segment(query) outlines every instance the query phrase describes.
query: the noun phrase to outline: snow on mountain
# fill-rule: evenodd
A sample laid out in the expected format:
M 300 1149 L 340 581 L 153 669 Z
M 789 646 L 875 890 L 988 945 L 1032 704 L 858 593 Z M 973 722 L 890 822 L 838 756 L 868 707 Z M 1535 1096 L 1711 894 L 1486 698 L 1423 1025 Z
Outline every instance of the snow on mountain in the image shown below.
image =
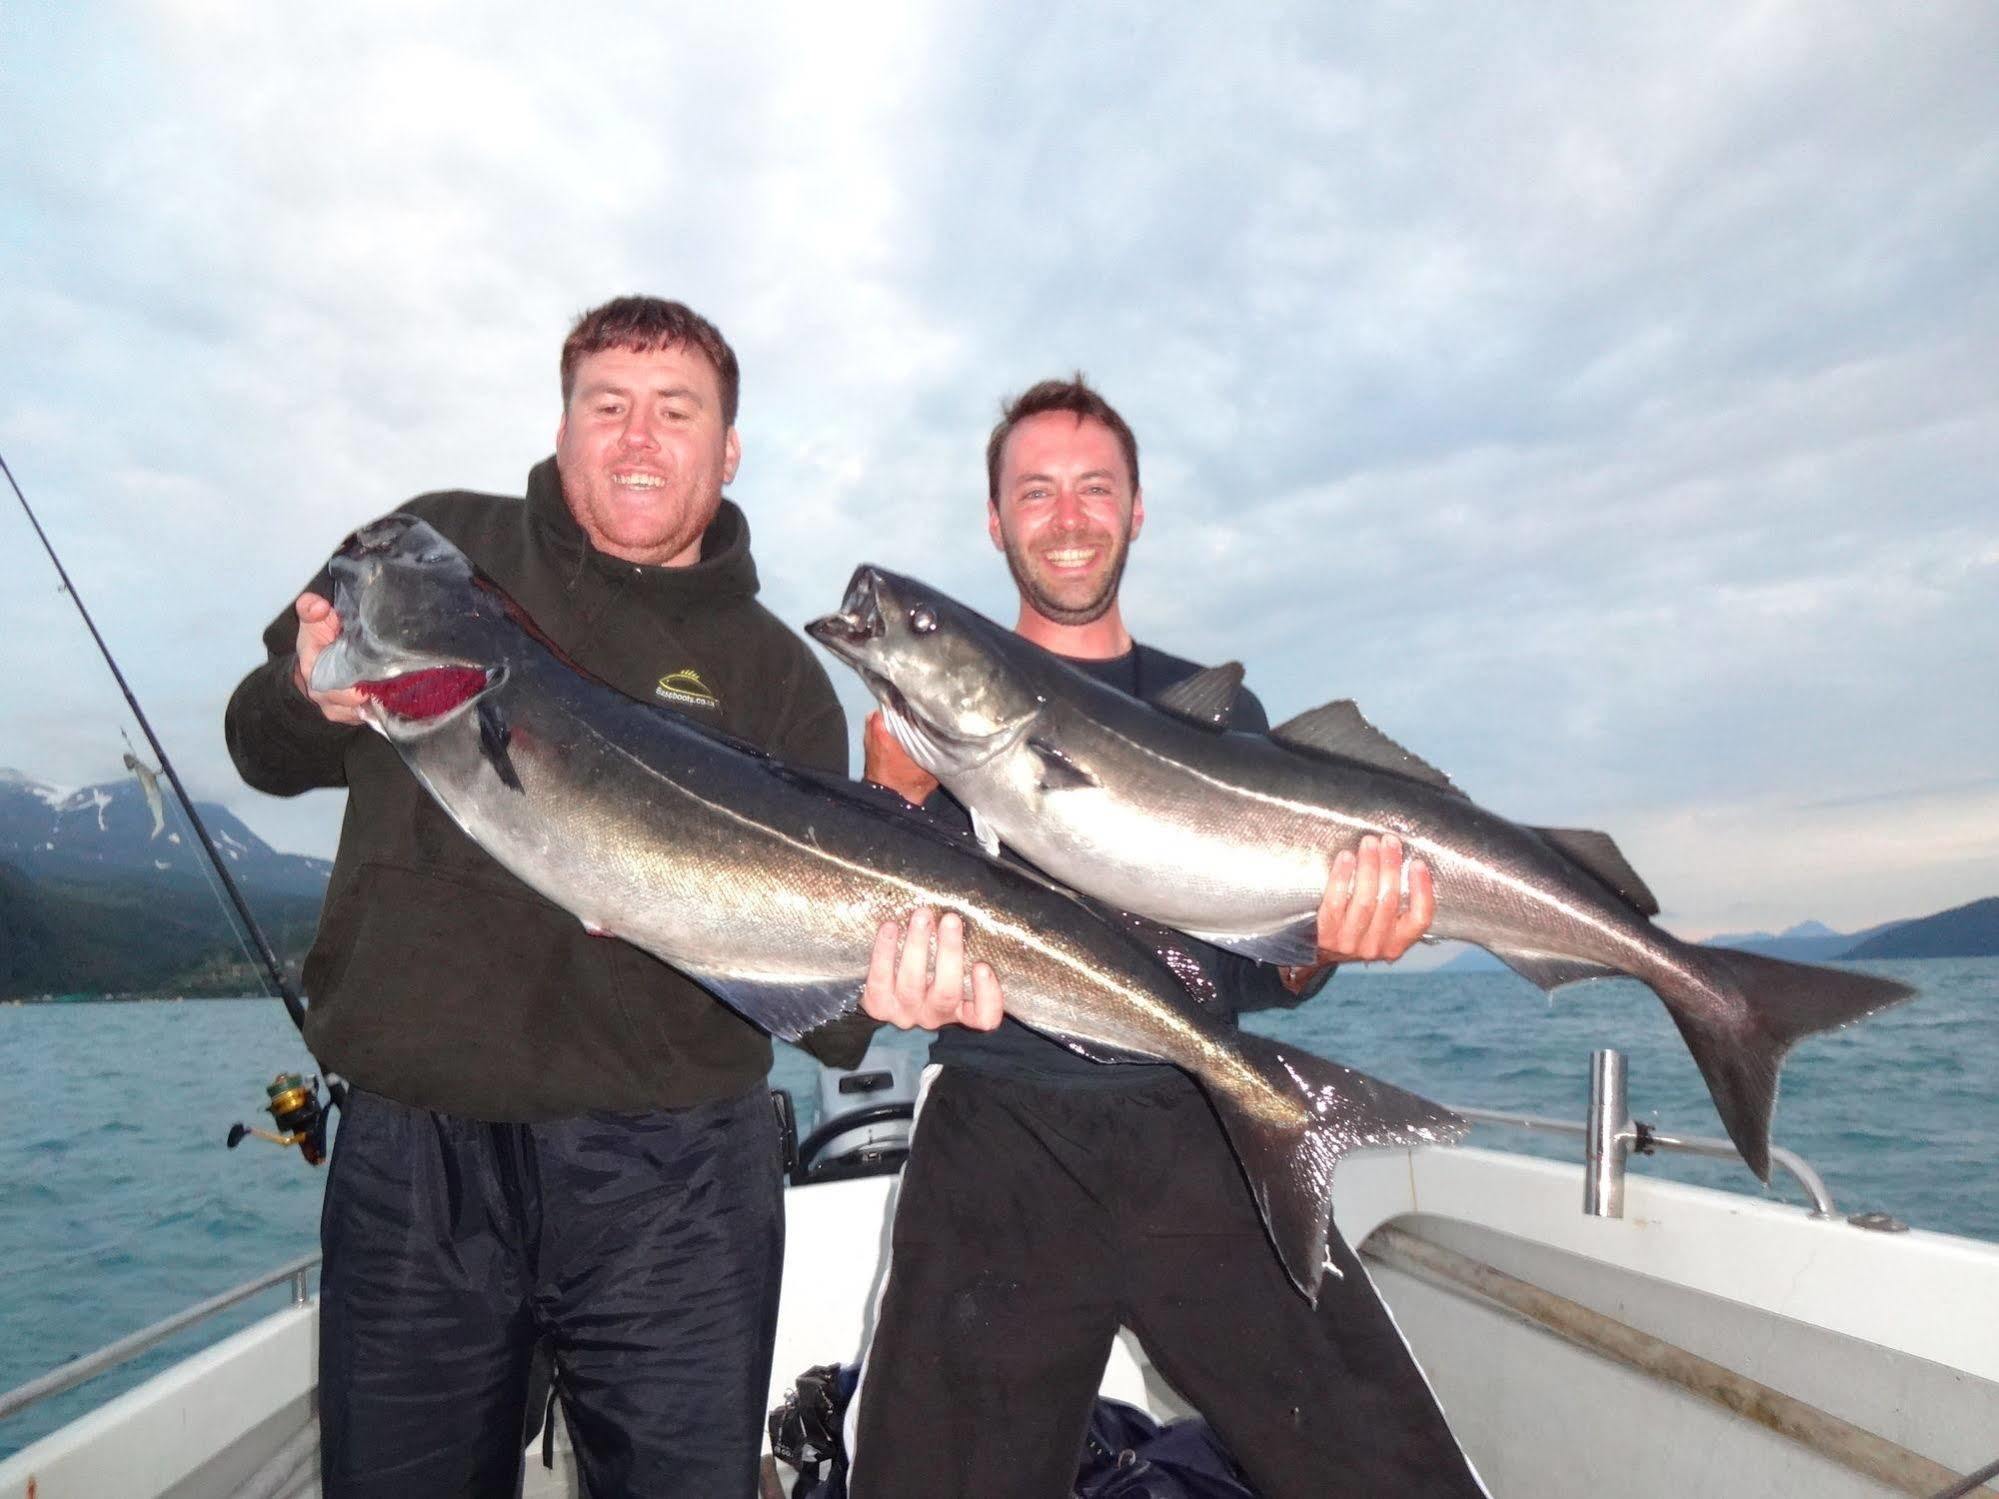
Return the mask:
M 93 879 L 131 877 L 204 880 L 210 876 L 205 861 L 180 809 L 168 795 L 164 808 L 165 828 L 157 833 L 146 795 L 134 778 L 70 790 L 39 782 L 15 770 L 0 770 L 0 862 L 12 863 L 33 879 Z M 331 865 L 325 860 L 283 853 L 271 848 L 223 805 L 203 802 L 197 808 L 233 872 L 246 887 L 274 893 L 323 894 Z
M 72 796 L 76 789 L 37 781 L 12 767 L 0 767 L 0 791 L 10 788 L 21 790 L 33 795 L 53 807 Z

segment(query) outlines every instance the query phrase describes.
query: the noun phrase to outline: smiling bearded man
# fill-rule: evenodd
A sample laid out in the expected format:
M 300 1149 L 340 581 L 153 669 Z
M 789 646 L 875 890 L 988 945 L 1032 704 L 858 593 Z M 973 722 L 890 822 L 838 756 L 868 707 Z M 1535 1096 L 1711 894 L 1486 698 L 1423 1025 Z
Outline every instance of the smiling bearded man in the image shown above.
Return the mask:
M 1010 1020 L 988 1034 L 954 1026 L 940 1033 L 894 1216 L 891 1259 L 857 1397 L 849 1491 L 854 1499 L 1055 1499 L 1072 1492 L 1093 1397 L 1120 1324 L 1136 1332 L 1156 1368 L 1209 1419 L 1266 1499 L 1470 1498 L 1484 1493 L 1359 1261 L 1334 1229 L 1326 1251 L 1343 1276 L 1322 1281 L 1316 1308 L 1297 1294 L 1280 1265 L 1218 1119 L 1194 1082 L 1170 1065 L 1099 1065 Z M 1132 639 L 1119 606 L 1119 580 L 1145 517 L 1135 437 L 1121 415 L 1080 377 L 1041 383 L 1006 405 L 987 447 L 989 537 L 1005 554 L 1020 595 L 1016 631 L 1093 677 L 1141 699 L 1153 699 L 1200 668 Z M 1434 891 L 1428 870 L 1413 860 L 1405 905 L 1401 845 L 1391 838 L 1338 857 L 1318 917 L 1319 964 L 1284 971 L 1194 943 L 1231 1011 L 1297 1003 L 1320 987 L 1335 960 L 1397 958 L 1429 925 Z M 899 747 L 874 714 L 866 736 L 868 777 L 965 824 L 966 814 Z M 869 1012 L 903 1027 L 956 1018 L 957 996 L 924 986 L 920 963 L 908 963 L 909 979 L 889 996 L 869 990 Z M 937 966 L 954 968 L 960 928 L 948 917 L 936 925 Z M 1261 704 L 1242 692 L 1229 727 L 1266 732 Z
M 1004 554 L 1023 603 L 1023 618 L 1031 629 L 1041 620 L 1071 632 L 1096 623 L 1114 610 L 1130 546 L 1144 524 L 1143 496 L 1129 476 L 1136 471 L 1135 441 L 1128 452 L 1129 428 L 1121 434 L 1102 422 L 1062 409 L 1030 411 L 1016 419 L 989 460 L 994 474 L 988 512 L 988 533 Z

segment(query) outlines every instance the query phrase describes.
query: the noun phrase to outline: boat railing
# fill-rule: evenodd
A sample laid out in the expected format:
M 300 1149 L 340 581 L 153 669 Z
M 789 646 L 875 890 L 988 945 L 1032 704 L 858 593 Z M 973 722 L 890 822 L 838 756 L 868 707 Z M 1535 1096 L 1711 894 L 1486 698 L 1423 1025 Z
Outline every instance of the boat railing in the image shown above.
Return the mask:
M 1740 1154 L 1732 1141 L 1717 1137 L 1671 1135 L 1632 1119 L 1628 1111 L 1625 1061 L 1620 1051 L 1605 1049 L 1592 1052 L 1588 1116 L 1583 1123 L 1541 1116 L 1453 1106 L 1456 1113 L 1473 1122 L 1584 1137 L 1585 1143 L 1584 1212 L 1593 1216 L 1622 1218 L 1628 1156 L 1662 1151 L 1734 1159 Z M 1771 1163 L 1790 1173 L 1811 1200 L 1813 1219 L 1831 1219 L 1837 1215 L 1831 1194 L 1817 1171 L 1796 1152 L 1772 1144 Z M 1878 1222 L 1869 1214 L 1865 1227 L 1896 1227 L 1892 1220 Z
M 64 1392 L 128 1362 L 177 1333 L 209 1319 L 281 1284 L 290 1283 L 292 1305 L 303 1306 L 311 1301 L 309 1275 L 322 1257 L 316 1253 L 299 1257 L 56 1368 L 0 1395 L 0 1421 L 40 1401 Z
M 1627 1156 L 1667 1151 L 1734 1159 L 1737 1148 L 1727 1139 L 1666 1134 L 1630 1118 L 1627 1105 L 1624 1057 L 1613 1049 L 1592 1053 L 1589 1114 L 1584 1122 L 1458 1106 L 1454 1112 L 1476 1123 L 1583 1137 L 1586 1141 L 1584 1211 L 1596 1216 L 1622 1217 Z M 132 1360 L 158 1343 L 280 1284 L 290 1282 L 293 1305 L 305 1305 L 310 1299 L 308 1276 L 321 1257 L 310 1253 L 242 1283 L 0 1395 L 0 1420 Z M 1812 1201 L 1812 1218 L 1829 1219 L 1837 1215 L 1831 1195 L 1819 1174 L 1797 1153 L 1772 1145 L 1772 1161 L 1793 1176 Z M 1870 1227 L 1900 1227 L 1891 1220 L 1864 1223 Z

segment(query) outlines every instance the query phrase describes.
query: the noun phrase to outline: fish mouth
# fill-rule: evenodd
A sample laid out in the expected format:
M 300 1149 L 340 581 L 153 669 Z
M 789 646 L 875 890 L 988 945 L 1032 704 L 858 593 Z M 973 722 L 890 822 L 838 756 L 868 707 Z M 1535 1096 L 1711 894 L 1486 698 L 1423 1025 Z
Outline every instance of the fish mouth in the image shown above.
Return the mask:
M 360 561 L 370 557 L 386 556 L 395 552 L 403 538 L 413 529 L 423 523 L 413 516 L 393 514 L 354 531 L 344 541 L 333 555 L 351 561 Z
M 805 631 L 843 659 L 858 667 L 860 653 L 871 643 L 885 637 L 886 629 L 880 602 L 881 574 L 873 566 L 864 564 L 852 575 L 840 611 L 816 619 L 806 624 Z M 863 669 L 863 676 L 873 675 Z
M 848 596 L 840 601 L 840 614 L 826 614 L 806 626 L 806 633 L 849 666 L 884 709 L 892 726 L 899 721 L 920 731 L 927 738 L 948 744 L 956 738 L 944 728 L 925 719 L 895 684 L 872 666 L 872 645 L 888 637 L 888 622 L 882 613 L 882 570 L 864 562 L 848 582 Z
M 389 677 L 359 681 L 353 685 L 372 707 L 387 717 L 406 723 L 422 723 L 441 719 L 481 697 L 504 680 L 506 669 L 450 664 L 423 667 Z

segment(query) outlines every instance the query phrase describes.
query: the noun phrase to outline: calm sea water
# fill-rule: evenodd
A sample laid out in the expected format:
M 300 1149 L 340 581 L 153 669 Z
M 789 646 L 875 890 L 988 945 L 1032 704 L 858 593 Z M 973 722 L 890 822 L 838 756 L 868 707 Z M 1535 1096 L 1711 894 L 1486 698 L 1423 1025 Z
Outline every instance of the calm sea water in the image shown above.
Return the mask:
M 262 1122 L 263 1086 L 276 1071 L 314 1068 L 276 1002 L 197 1002 L 0 1007 L 0 1390 L 315 1247 L 322 1176 L 291 1153 L 251 1141 L 231 1153 L 222 1142 L 232 1121 Z M 1776 1136 L 1819 1168 L 1842 1211 L 1885 1209 L 1916 1225 L 1999 1241 L 1999 959 L 1867 965 L 1919 986 L 1921 998 L 1858 1027 L 1805 1043 L 1787 1064 Z M 1682 1133 L 1719 1133 L 1719 1122 L 1667 1016 L 1646 990 L 1622 980 L 1574 989 L 1553 1005 L 1512 975 L 1399 975 L 1345 974 L 1304 1010 L 1251 1017 L 1251 1025 L 1450 1103 L 1581 1118 L 1591 1048 L 1613 1044 L 1627 1053 L 1633 1113 Z M 1 1456 L 218 1335 L 282 1304 L 280 1290 L 154 1351 L 135 1364 L 0 1425 Z M 1733 1190 L 1763 1192 L 1743 1168 L 1720 1161 L 1660 1157 L 1635 1169 Z M 812 1125 L 811 1061 L 783 1047 L 773 1077 L 799 1100 L 802 1130 Z M 1477 1142 L 1579 1160 L 1580 1144 L 1481 1129 Z M 1775 1196 L 1804 1200 L 1782 1177 Z M 921 1050 L 921 1037 L 895 1037 L 893 1044 Z

